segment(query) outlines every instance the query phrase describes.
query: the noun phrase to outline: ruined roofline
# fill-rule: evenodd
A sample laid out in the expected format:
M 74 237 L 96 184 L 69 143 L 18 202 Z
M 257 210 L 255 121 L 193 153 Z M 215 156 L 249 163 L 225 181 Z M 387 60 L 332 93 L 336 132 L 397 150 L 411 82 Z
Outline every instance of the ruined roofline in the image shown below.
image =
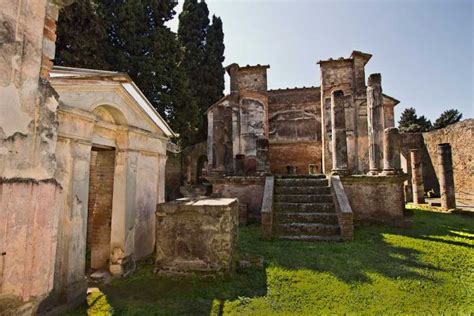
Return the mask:
M 320 87 L 318 86 L 312 86 L 308 87 L 302 86 L 304 87 L 285 88 L 269 89 L 268 92 L 287 92 L 305 90 L 320 90 Z
M 340 62 L 351 61 L 355 59 L 355 56 L 361 56 L 364 60 L 364 64 L 365 66 L 370 59 L 371 59 L 372 55 L 367 53 L 365 53 L 358 51 L 354 50 L 351 54 L 349 58 L 339 57 L 341 58 L 336 59 L 330 58 L 326 60 L 320 60 L 316 63 L 320 65 L 324 63 L 335 62 Z
M 228 94 L 226 95 L 208 107 L 208 108 L 205 112 L 206 116 L 209 111 L 210 111 L 215 107 L 224 101 L 231 97 L 231 96 L 232 95 Z

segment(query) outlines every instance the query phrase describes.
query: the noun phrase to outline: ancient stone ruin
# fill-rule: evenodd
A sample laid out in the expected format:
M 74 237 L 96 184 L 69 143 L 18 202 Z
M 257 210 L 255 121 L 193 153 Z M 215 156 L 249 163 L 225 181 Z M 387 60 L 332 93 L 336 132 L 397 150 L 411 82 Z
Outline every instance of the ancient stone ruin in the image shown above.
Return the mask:
M 60 9 L 72 0 L 40 0 L 30 1 L 0 0 L 0 48 L 0 315 L 26 315 L 50 311 L 58 306 L 73 306 L 85 300 L 88 273 L 98 270 L 120 277 L 133 271 L 136 261 L 156 251 L 156 268 L 160 274 L 191 274 L 196 272 L 230 274 L 235 266 L 235 248 L 238 237 L 238 223 L 261 222 L 263 238 L 335 241 L 354 239 L 354 223 L 383 223 L 405 225 L 404 202 L 423 203 L 427 190 L 439 194 L 443 209 L 456 208 L 460 196 L 473 200 L 473 120 L 466 120 L 443 130 L 420 134 L 401 135 L 394 126 L 394 108 L 400 101 L 383 93 L 381 74 L 371 74 L 366 82 L 365 66 L 371 58 L 370 54 L 355 51 L 347 58 L 323 60 L 319 62 L 321 82 L 318 87 L 267 90 L 267 65 L 243 66 L 232 64 L 225 68 L 230 76 L 230 93 L 208 108 L 208 141 L 180 151 L 168 141 L 176 135 L 158 114 L 126 73 L 52 66 L 55 53 L 56 23 Z M 168 159 L 170 150 L 183 161 L 185 169 Z M 181 194 L 194 197 L 163 204 Z
M 21 1 L 1 0 L 0 24 L 6 28 L 1 33 L 0 86 L 0 314 L 33 314 L 38 310 L 42 313 L 59 304 L 73 305 L 85 301 L 87 286 L 86 276 L 90 271 L 103 270 L 115 275 L 122 275 L 134 266 L 133 262 L 153 252 L 155 245 L 155 219 L 156 203 L 164 202 L 165 168 L 168 141 L 175 134 L 153 108 L 127 74 L 122 73 L 59 67 L 51 67 L 55 51 L 55 34 L 59 8 L 72 1 Z
M 354 214 L 349 216 L 358 221 L 366 220 L 388 222 L 403 219 L 403 183 L 406 178 L 402 175 L 399 155 L 400 151 L 400 136 L 394 126 L 394 108 L 400 101 L 382 93 L 381 74 L 372 74 L 365 85 L 365 65 L 372 58 L 370 54 L 354 51 L 349 58 L 332 59 L 320 61 L 321 87 L 267 90 L 267 70 L 271 67 L 262 65 L 241 67 L 235 63 L 226 68 L 230 78 L 230 93 L 209 108 L 208 113 L 208 179 L 212 185 L 214 194 L 226 197 L 238 197 L 242 207 L 246 208 L 248 219 L 269 221 L 291 234 L 308 239 L 315 239 L 319 232 L 334 239 L 341 238 L 340 229 L 335 211 L 339 194 L 332 195 L 330 180 L 316 174 L 330 174 L 339 176 L 344 190 L 338 192 L 347 196 Z M 279 223 L 273 219 L 265 219 L 269 206 L 262 205 L 262 201 L 272 203 L 275 210 L 290 211 Z M 275 186 L 274 197 L 266 198 L 270 185 L 265 183 L 265 177 L 270 174 L 280 175 L 270 182 Z M 379 194 L 387 197 L 381 205 L 373 202 Z M 299 214 L 310 211 L 312 215 Z

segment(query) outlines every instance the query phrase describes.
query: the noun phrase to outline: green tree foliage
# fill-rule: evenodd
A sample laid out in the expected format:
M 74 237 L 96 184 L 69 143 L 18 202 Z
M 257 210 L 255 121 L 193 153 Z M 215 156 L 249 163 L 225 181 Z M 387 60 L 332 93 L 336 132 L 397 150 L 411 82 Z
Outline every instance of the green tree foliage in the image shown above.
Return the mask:
M 433 126 L 434 129 L 440 129 L 448 126 L 449 125 L 456 123 L 460 121 L 462 117 L 462 113 L 455 109 L 452 109 L 444 111 L 439 118 L 437 118 Z
M 78 11 L 71 10 L 70 17 L 66 20 L 71 24 L 59 23 L 58 28 L 63 34 L 65 45 L 76 45 L 76 34 L 81 34 L 89 46 L 80 45 L 87 51 L 76 56 L 75 52 L 65 55 L 62 47 L 58 48 L 57 56 L 67 56 L 61 60 L 64 65 L 80 67 L 96 67 L 100 69 L 109 69 L 128 73 L 133 80 L 161 115 L 168 120 L 172 128 L 182 136 L 180 140 L 184 146 L 195 138 L 199 116 L 197 106 L 190 93 L 186 73 L 180 68 L 181 52 L 176 36 L 165 24 L 175 16 L 174 9 L 178 2 L 172 0 L 136 0 L 132 1 L 118 0 L 79 0 L 78 6 L 83 9 Z M 90 24 L 82 23 L 73 28 L 75 19 L 84 19 L 79 15 L 86 15 L 93 11 L 100 23 L 106 37 L 96 37 L 95 32 L 89 32 Z M 97 56 L 103 63 L 89 64 L 87 59 L 83 58 L 84 54 Z
M 212 23 L 209 27 L 207 35 L 206 48 L 206 60 L 205 64 L 207 68 L 205 72 L 205 82 L 207 86 L 207 90 L 205 94 L 207 106 L 209 106 L 219 100 L 223 95 L 223 91 L 225 88 L 224 75 L 225 77 L 225 71 L 223 67 L 225 46 L 224 45 L 224 38 L 223 27 L 221 19 L 213 14 Z
M 184 70 L 189 80 L 191 96 L 198 103 L 200 123 L 197 141 L 201 141 L 206 139 L 207 129 L 207 118 L 205 115 L 207 108 L 222 97 L 224 86 L 224 70 L 222 63 L 224 60 L 224 37 L 221 19 L 214 16 L 212 25 L 209 25 L 209 11 L 205 1 L 189 0 L 184 0 L 183 9 L 179 17 L 178 40 L 182 50 L 182 57 L 181 66 Z
M 98 3 L 91 0 L 76 0 L 73 4 L 64 8 L 59 16 L 57 34 L 55 64 L 76 67 L 106 69 L 111 68 L 105 60 L 104 50 L 101 44 L 107 40 L 106 24 L 100 15 Z
M 399 131 L 407 133 L 424 132 L 428 131 L 432 129 L 432 125 L 430 120 L 423 115 L 418 117 L 414 108 L 406 108 L 402 113 L 399 122 Z

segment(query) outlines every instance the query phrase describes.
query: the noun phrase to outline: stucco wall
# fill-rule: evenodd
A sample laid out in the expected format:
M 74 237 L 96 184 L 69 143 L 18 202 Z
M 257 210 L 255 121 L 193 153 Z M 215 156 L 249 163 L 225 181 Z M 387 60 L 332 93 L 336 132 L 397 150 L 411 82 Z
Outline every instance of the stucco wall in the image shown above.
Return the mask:
M 52 57 L 54 57 L 55 23 L 58 13 L 58 6 L 45 0 L 30 1 L 0 0 L 0 24 L 2 28 L 0 35 L 1 48 L 0 53 L 0 252 L 5 253 L 2 257 L 0 280 L 0 294 L 9 294 L 20 297 L 24 301 L 35 301 L 30 303 L 34 305 L 45 297 L 53 287 L 54 263 L 56 255 L 57 221 L 63 190 L 54 177 L 56 165 L 55 152 L 57 136 L 57 96 L 47 80 Z

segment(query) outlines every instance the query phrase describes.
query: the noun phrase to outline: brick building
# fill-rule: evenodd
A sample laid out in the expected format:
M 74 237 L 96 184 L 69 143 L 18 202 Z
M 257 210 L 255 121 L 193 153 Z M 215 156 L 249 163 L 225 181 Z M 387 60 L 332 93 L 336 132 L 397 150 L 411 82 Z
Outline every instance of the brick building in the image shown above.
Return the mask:
M 234 63 L 225 68 L 230 76 L 230 93 L 209 108 L 208 113 L 208 152 L 209 168 L 211 172 L 229 175 L 238 174 L 238 159 L 243 159 L 244 169 L 248 171 L 262 171 L 266 168 L 275 174 L 287 173 L 289 166 L 299 174 L 316 173 L 329 173 L 331 169 L 331 130 L 330 109 L 331 91 L 342 90 L 344 94 L 344 110 L 345 114 L 349 169 L 351 173 L 366 173 L 369 169 L 368 161 L 367 92 L 365 77 L 365 66 L 370 59 L 371 55 L 354 50 L 349 58 L 332 59 L 319 61 L 321 78 L 320 87 L 267 90 L 267 73 L 268 65 L 261 65 L 241 67 Z M 378 122 L 377 131 L 394 126 L 394 108 L 400 101 L 383 93 L 383 108 L 382 119 Z M 258 160 L 259 142 L 262 144 L 268 141 L 267 152 L 261 156 L 267 158 L 266 167 Z M 377 139 L 378 153 L 381 153 L 382 143 L 381 135 L 376 135 Z

